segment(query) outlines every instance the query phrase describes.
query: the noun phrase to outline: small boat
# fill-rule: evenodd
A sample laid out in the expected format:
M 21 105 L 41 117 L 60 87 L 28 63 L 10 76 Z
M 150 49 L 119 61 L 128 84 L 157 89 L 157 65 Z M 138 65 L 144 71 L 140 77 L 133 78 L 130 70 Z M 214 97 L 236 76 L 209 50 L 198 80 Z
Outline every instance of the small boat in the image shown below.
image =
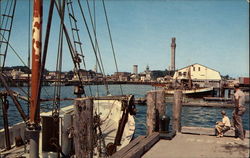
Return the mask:
M 213 92 L 213 87 L 209 87 L 207 88 L 188 89 L 165 89 L 165 92 L 167 96 L 169 96 L 173 95 L 176 90 L 181 90 L 183 94 L 187 97 L 192 98 L 201 98 L 205 97 L 212 96 Z

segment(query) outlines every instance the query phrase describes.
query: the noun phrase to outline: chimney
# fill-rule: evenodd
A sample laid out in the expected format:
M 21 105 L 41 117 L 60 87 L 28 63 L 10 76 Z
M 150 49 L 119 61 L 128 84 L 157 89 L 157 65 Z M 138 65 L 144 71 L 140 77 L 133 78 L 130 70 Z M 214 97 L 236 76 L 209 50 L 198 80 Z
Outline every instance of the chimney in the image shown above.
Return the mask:
M 138 73 L 138 65 L 133 65 L 133 72 L 136 76 Z
M 171 64 L 170 69 L 171 71 L 175 71 L 175 53 L 176 43 L 175 42 L 176 38 L 174 37 L 172 38 L 171 49 Z

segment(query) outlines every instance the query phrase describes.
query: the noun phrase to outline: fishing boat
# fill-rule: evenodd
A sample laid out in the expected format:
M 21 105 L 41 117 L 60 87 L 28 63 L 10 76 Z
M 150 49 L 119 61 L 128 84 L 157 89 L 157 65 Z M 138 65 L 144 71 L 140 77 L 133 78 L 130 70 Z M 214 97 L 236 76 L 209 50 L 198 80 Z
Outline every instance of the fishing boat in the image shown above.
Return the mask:
M 187 97 L 192 98 L 200 98 L 212 96 L 213 92 L 213 87 L 207 87 L 207 88 L 187 89 L 179 89 L 177 90 L 181 90 L 183 94 Z M 165 89 L 165 92 L 167 96 L 172 96 L 176 90 L 172 89 Z
M 0 130 L 0 157 L 69 157 L 73 156 L 80 157 L 108 157 L 126 145 L 132 140 L 135 129 L 135 123 L 134 118 L 135 112 L 134 95 L 128 95 L 112 96 L 108 90 L 108 85 L 105 84 L 107 91 L 107 96 L 87 96 L 84 87 L 79 71 L 82 70 L 80 65 L 83 60 L 82 48 L 78 32 L 79 30 L 76 24 L 77 21 L 72 8 L 73 1 L 69 0 L 58 1 L 52 0 L 50 2 L 45 40 L 41 43 L 42 25 L 42 0 L 34 0 L 33 7 L 32 44 L 31 95 L 26 98 L 26 100 L 29 104 L 29 115 L 23 111 L 21 103 L 17 100 L 21 98 L 25 100 L 24 96 L 20 96 L 9 87 L 7 82 L 8 78 L 4 73 L 4 62 L 1 66 L 0 79 L 6 91 L 1 91 L 0 96 L 0 101 L 2 108 L 4 124 L 4 129 Z M 43 75 L 47 54 L 53 11 L 55 7 L 57 11 L 60 19 L 60 33 L 56 71 L 60 73 L 62 65 L 62 54 L 63 38 L 65 38 L 74 64 L 74 73 L 78 76 L 79 84 L 75 86 L 74 93 L 77 97 L 73 100 L 73 104 L 60 108 L 61 103 L 60 94 L 60 75 L 57 76 L 58 81 L 54 82 L 55 90 L 55 94 L 52 100 L 52 111 L 40 113 L 41 94 Z M 2 55 L 4 61 L 6 57 L 11 28 L 15 11 L 16 0 L 10 0 L 12 4 L 8 12 L 5 17 L 7 18 L 11 17 L 11 25 L 6 25 L 8 28 L 1 28 L 1 31 L 7 31 L 8 35 L 8 39 L 4 38 L 5 42 L 0 43 L 5 48 Z M 9 100 L 10 98 L 17 108 L 23 120 L 23 121 L 16 124 L 10 127 L 8 125 L 8 112 Z M 66 4 L 68 11 L 71 26 L 75 26 L 70 30 L 75 34 L 74 41 L 72 42 L 64 22 Z M 96 56 L 96 61 L 101 71 L 103 68 L 100 63 L 100 57 Z M 83 13 L 82 4 L 78 1 L 80 11 L 83 16 L 84 21 L 86 20 Z M 106 14 L 105 2 L 102 0 L 105 13 Z M 92 47 L 96 54 L 97 45 Z M 43 53 L 41 49 L 43 46 Z

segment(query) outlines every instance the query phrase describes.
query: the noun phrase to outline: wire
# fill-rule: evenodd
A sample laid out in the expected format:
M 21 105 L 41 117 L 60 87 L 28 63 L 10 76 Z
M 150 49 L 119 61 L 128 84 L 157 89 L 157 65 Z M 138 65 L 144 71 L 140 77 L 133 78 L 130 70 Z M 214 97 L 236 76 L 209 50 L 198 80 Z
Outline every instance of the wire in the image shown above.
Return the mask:
M 77 49 L 77 44 L 78 44 L 82 58 L 83 58 L 83 66 L 85 70 L 87 70 L 86 65 L 84 58 L 84 55 L 81 42 L 80 41 L 80 37 L 78 32 L 79 30 L 77 24 L 77 20 L 75 19 L 75 15 L 74 10 L 72 4 L 73 2 L 70 0 L 68 0 L 67 5 L 68 12 L 69 16 L 69 20 L 71 28 L 72 38 L 73 36 L 73 41 L 76 41 L 75 34 L 76 32 L 77 38 L 78 42 L 73 42 L 75 51 L 76 53 L 78 52 Z M 92 90 L 90 85 L 88 85 L 90 93 L 91 97 L 92 95 Z M 90 77 L 89 76 L 89 73 L 87 73 L 87 81 Z M 74 28 L 73 25 L 73 21 L 74 23 Z M 74 32 L 75 30 L 75 33 Z
M 16 0 L 14 0 L 10 2 L 12 3 L 11 4 L 9 9 L 9 13 L 6 15 L 9 17 L 11 17 L 11 21 L 9 25 L 9 31 L 8 35 L 7 44 L 5 48 L 4 56 L 3 60 L 2 67 L 4 67 L 7 53 L 9 41 L 11 33 L 12 25 L 13 25 L 13 21 L 15 13 L 16 4 Z M 13 16 L 9 16 L 11 11 L 12 5 L 15 5 L 13 6 L 12 15 Z M 5 28 L 6 28 L 8 24 L 9 19 L 8 17 L 6 23 Z M 8 31 L 4 31 L 4 33 L 6 32 Z M 1 49 L 1 45 L 0 47 Z M 13 3 L 14 1 L 14 4 Z M 4 37 L 4 34 L 3 35 Z
M 31 37 L 31 30 L 30 32 L 31 28 L 30 26 L 31 22 L 31 1 L 28 2 L 29 7 L 28 20 L 28 53 L 27 51 L 28 57 L 28 64 L 27 62 L 28 66 L 28 67 L 30 71 L 30 47 L 31 39 L 30 41 Z M 27 93 L 28 102 L 27 107 L 28 105 L 27 109 L 27 113 L 29 116 L 29 110 L 30 94 L 30 81 L 29 83 L 30 79 L 30 73 L 28 73 L 28 84 L 27 82 L 28 86 L 28 95 Z
M 15 50 L 9 42 L 8 43 L 8 44 L 16 56 L 17 56 L 24 66 L 28 67 L 25 63 L 24 61 Z M 7 39 L 4 37 L 2 33 L 0 33 L 0 34 L 7 43 Z
M 104 0 L 102 0 L 102 2 L 104 10 L 106 21 L 106 22 L 108 29 L 110 41 L 112 49 L 112 51 L 115 63 L 117 74 L 119 71 L 118 70 L 118 66 L 116 57 L 114 47 L 112 38 L 111 33 L 110 27 L 109 23 L 106 9 L 105 5 Z M 120 85 L 121 94 L 123 95 L 123 92 L 121 84 Z M 120 81 L 120 78 L 119 79 Z
M 85 15 L 83 11 L 83 9 L 81 5 L 80 0 L 78 0 L 78 3 L 80 8 L 81 14 L 83 18 L 86 29 L 87 29 L 88 35 L 90 39 L 91 45 L 95 55 L 98 65 L 99 69 L 102 70 L 100 64 L 97 53 L 95 49 L 95 48 L 92 37 L 90 33 L 90 31 L 86 20 Z M 108 95 L 110 94 L 108 85 L 106 84 L 106 80 L 104 80 L 105 85 L 107 94 Z M 105 74 L 103 71 L 103 75 L 105 76 Z

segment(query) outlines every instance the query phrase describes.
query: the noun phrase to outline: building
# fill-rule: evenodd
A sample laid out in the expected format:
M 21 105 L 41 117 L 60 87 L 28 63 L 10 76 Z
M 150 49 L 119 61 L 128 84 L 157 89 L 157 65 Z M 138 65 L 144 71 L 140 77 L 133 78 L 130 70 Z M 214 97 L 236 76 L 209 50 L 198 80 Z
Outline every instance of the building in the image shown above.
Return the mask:
M 179 71 L 176 71 L 173 77 L 173 79 L 179 81 L 183 80 L 187 80 L 191 79 L 192 83 L 200 86 L 201 87 L 218 87 L 220 86 L 221 78 L 220 72 L 216 71 L 217 70 L 212 69 L 200 64 L 196 63 L 194 64 L 193 64 L 178 70 Z
M 14 68 L 11 72 L 12 79 L 20 79 L 20 76 L 23 74 L 25 73 L 20 70 L 21 69 L 17 70 L 14 70 Z
M 133 65 L 133 74 L 138 75 L 138 65 Z
M 114 75 L 111 76 L 111 79 L 114 81 L 129 81 L 130 79 L 131 73 L 127 72 L 115 72 Z

